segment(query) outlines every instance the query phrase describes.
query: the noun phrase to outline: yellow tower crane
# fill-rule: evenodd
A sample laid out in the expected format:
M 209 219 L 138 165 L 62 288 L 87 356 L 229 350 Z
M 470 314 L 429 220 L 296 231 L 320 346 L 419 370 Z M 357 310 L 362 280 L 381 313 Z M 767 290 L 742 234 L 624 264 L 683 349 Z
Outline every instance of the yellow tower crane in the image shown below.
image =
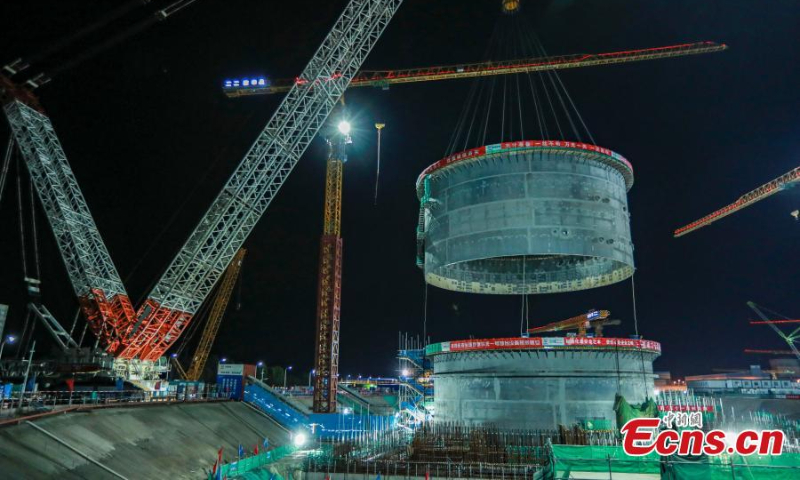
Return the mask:
M 184 370 L 177 358 L 173 357 L 173 364 L 181 377 L 186 380 L 195 381 L 199 379 L 202 373 L 228 304 L 239 274 L 243 260 L 246 254 L 246 249 L 241 248 L 235 255 L 226 270 L 220 282 L 219 288 L 214 298 L 210 312 L 200 340 L 197 346 L 188 371 Z
M 320 248 L 315 349 L 313 412 L 318 413 L 336 413 L 336 400 L 338 376 L 339 342 L 343 241 L 341 235 L 341 215 L 343 168 L 346 161 L 346 146 L 352 142 L 349 134 L 351 128 L 344 114 L 337 127 L 338 131 L 327 140 L 329 148 L 326 173 L 323 233 L 321 237 Z

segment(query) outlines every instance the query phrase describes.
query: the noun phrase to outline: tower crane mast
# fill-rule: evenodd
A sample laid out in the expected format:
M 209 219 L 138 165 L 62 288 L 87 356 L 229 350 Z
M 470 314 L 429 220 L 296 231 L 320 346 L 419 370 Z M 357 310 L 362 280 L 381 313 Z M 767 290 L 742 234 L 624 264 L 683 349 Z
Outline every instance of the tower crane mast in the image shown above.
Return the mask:
M 349 131 L 341 131 L 328 140 L 329 151 L 326 168 L 323 232 L 320 243 L 320 250 L 315 348 L 315 370 L 313 408 L 314 413 L 332 413 L 336 411 L 336 397 L 338 378 L 338 369 L 343 243 L 341 236 L 341 215 L 343 170 L 346 159 L 346 145 L 350 142 Z

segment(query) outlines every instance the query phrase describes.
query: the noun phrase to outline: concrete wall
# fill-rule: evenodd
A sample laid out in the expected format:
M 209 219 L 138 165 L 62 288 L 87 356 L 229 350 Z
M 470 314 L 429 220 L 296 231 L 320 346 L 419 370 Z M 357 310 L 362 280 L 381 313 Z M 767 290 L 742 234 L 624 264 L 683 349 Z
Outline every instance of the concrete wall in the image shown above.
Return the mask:
M 274 446 L 288 442 L 287 434 L 262 414 L 241 403 L 226 402 L 205 404 L 183 404 L 117 408 L 73 413 L 39 419 L 35 424 L 53 434 L 92 458 L 130 479 L 172 478 L 179 479 L 205 479 L 204 471 L 213 464 L 219 448 L 223 447 L 224 456 L 229 459 L 234 458 L 240 442 L 250 451 L 257 443 L 260 449 L 265 435 Z M 29 479 L 94 479 L 117 478 L 29 425 L 23 424 L 0 429 L 0 478 Z
M 560 425 L 570 425 L 579 421 L 597 418 L 615 420 L 613 405 L 618 387 L 624 397 L 631 403 L 644 401 L 646 395 L 652 397 L 654 389 L 652 363 L 657 354 L 608 350 L 604 351 L 526 351 L 453 353 L 434 356 L 435 394 L 435 422 L 457 422 L 469 425 L 493 425 L 502 428 L 552 429 Z

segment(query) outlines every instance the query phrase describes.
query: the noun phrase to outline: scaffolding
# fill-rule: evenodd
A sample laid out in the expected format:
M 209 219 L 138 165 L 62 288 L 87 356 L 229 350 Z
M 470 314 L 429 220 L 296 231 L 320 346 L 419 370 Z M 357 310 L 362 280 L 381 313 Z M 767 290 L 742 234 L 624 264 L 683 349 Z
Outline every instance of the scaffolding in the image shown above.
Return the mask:
M 432 368 L 430 362 L 425 356 L 425 342 L 420 339 L 401 332 L 399 336 L 398 351 L 398 424 L 410 430 L 414 430 L 427 423 L 432 419 L 433 411 L 433 383 Z

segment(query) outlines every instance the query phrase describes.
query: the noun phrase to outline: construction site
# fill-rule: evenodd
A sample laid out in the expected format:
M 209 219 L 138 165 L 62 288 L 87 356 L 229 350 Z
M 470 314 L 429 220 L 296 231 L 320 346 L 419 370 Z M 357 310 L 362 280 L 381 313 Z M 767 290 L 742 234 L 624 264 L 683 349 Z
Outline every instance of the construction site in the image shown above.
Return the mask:
M 44 5 L 1 5 L 0 96 L 4 120 L 0 140 L 0 478 L 29 479 L 222 479 L 317 480 L 430 478 L 609 479 L 800 479 L 800 364 L 796 250 L 800 234 L 800 168 L 797 153 L 800 97 L 796 88 L 800 51 L 785 38 L 796 34 L 800 7 L 785 5 L 767 13 L 755 6 L 707 8 L 682 0 L 669 8 L 628 1 L 502 0 L 423 2 L 419 0 L 341 0 L 316 7 L 199 0 L 125 0 L 109 6 L 74 0 L 39 15 Z M 730 449 L 720 453 L 631 454 L 624 438 L 629 421 L 653 419 L 662 434 L 681 413 L 706 435 L 723 432 L 730 446 L 746 431 L 781 432 L 777 455 Z

